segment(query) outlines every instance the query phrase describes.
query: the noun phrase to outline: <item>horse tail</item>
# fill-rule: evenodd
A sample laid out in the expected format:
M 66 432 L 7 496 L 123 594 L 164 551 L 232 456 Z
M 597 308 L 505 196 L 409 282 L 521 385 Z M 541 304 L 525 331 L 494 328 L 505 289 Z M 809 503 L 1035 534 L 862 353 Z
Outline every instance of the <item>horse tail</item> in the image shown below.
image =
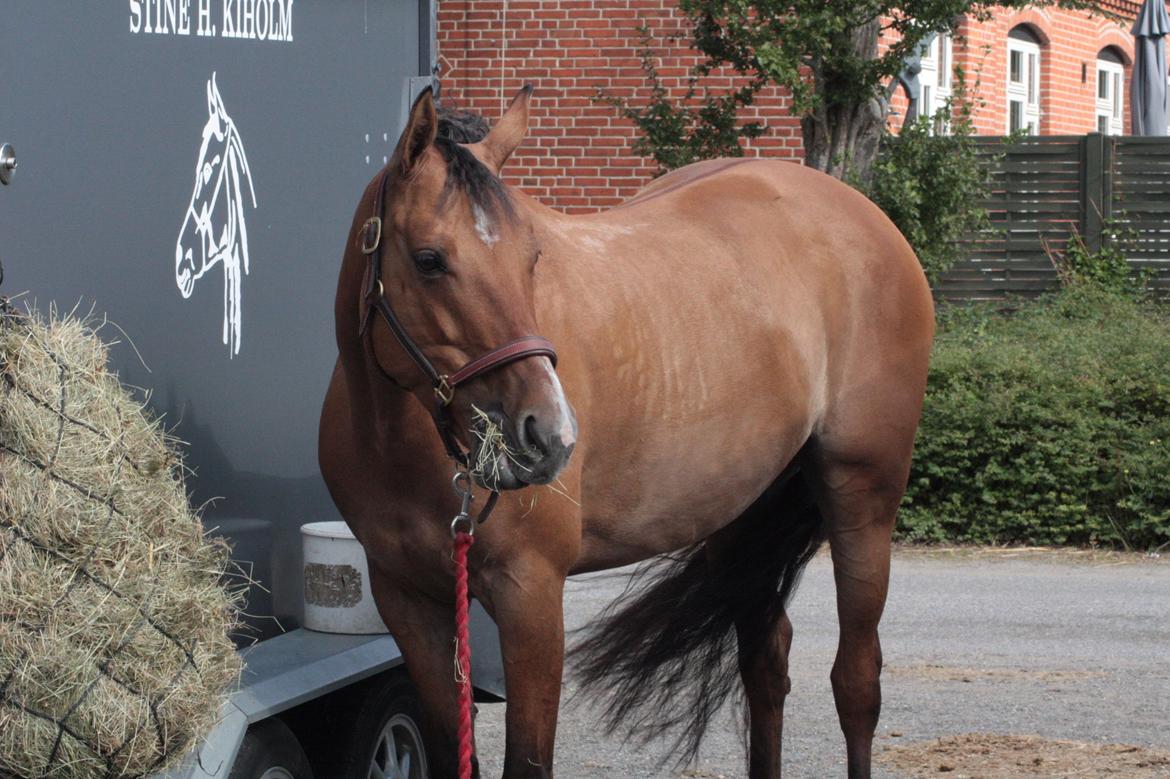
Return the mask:
M 800 573 L 822 543 L 821 514 L 802 475 L 790 468 L 724 532 L 734 534 L 719 555 L 729 563 L 715 566 L 709 561 L 702 543 L 639 566 L 622 595 L 585 631 L 585 637 L 570 650 L 580 693 L 600 693 L 606 700 L 600 719 L 610 734 L 624 726 L 632 737 L 645 744 L 668 732 L 678 732 L 673 748 L 680 766 L 695 760 L 708 723 L 734 693 L 742 707 L 742 689 L 737 668 L 735 627 L 737 620 L 765 619 L 775 613 L 776 596 L 785 604 L 797 585 Z

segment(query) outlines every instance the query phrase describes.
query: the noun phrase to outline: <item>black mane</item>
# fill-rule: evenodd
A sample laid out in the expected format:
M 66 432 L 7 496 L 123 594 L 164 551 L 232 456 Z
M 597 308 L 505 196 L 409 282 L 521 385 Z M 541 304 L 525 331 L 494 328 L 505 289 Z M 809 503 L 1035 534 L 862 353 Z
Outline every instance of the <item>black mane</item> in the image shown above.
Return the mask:
M 438 111 L 438 137 L 462 144 L 476 143 L 486 137 L 490 129 L 490 125 L 484 117 L 469 111 L 454 108 L 440 107 Z
M 463 191 L 474 206 L 491 216 L 505 215 L 510 217 L 513 213 L 512 204 L 503 182 L 461 144 L 475 143 L 483 139 L 490 129 L 487 120 L 480 115 L 458 109 L 440 108 L 438 131 L 435 144 L 447 164 L 447 176 L 443 194 L 444 200 L 457 190 Z

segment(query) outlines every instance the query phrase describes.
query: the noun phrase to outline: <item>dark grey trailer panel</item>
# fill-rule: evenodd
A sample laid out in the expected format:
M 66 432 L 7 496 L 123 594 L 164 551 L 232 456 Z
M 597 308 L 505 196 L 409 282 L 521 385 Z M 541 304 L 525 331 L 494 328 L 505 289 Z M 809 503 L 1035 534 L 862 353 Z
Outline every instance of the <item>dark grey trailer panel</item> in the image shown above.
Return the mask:
M 209 504 L 204 516 L 241 542 L 241 556 L 256 561 L 256 574 L 274 591 L 269 604 L 254 602 L 252 610 L 276 614 L 286 629 L 297 624 L 301 602 L 299 525 L 337 517 L 316 466 L 317 420 L 335 356 L 332 304 L 340 258 L 358 196 L 392 150 L 413 93 L 429 80 L 433 59 L 434 3 L 416 0 L 138 0 L 93 3 L 5 2 L 6 41 L 0 49 L 0 140 L 15 146 L 19 167 L 12 184 L 0 191 L 0 253 L 8 296 L 22 291 L 41 308 L 92 310 L 126 332 L 112 354 L 124 380 L 150 391 L 153 406 L 190 445 L 193 497 Z M 265 635 L 276 631 L 272 621 L 258 624 Z

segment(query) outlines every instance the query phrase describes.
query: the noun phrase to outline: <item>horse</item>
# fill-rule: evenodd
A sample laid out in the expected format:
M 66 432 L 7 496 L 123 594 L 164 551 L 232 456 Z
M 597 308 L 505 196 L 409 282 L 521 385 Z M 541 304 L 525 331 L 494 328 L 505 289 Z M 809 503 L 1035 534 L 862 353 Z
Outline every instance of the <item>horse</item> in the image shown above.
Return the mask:
M 222 340 L 232 357 L 239 353 L 241 336 L 241 277 L 249 273 L 249 261 L 244 192 L 249 195 L 253 209 L 257 204 L 249 166 L 237 127 L 225 108 L 213 73 L 206 86 L 209 117 L 202 131 L 202 140 L 194 178 L 194 186 L 175 247 L 175 280 L 183 299 L 190 298 L 197 280 L 215 265 L 222 264 L 224 279 L 224 309 Z
M 663 562 L 574 649 L 586 693 L 606 696 L 611 722 L 625 718 L 643 738 L 682 726 L 683 758 L 693 756 L 707 721 L 738 688 L 745 697 L 750 777 L 779 777 L 791 625 L 784 608 L 801 568 L 827 538 L 834 572 L 840 639 L 830 677 L 852 779 L 870 777 L 872 741 L 880 709 L 880 619 L 887 594 L 892 530 L 905 485 L 925 388 L 934 324 L 932 296 L 913 250 L 880 210 L 855 190 L 821 173 L 790 162 L 747 158 L 705 161 L 662 175 L 629 201 L 602 213 L 566 216 L 502 182 L 499 172 L 526 134 L 532 87 L 526 86 L 485 136 L 458 137 L 467 127 L 439 112 L 429 89 L 416 98 L 392 159 L 361 195 L 341 262 L 334 310 L 338 355 L 319 421 L 319 464 L 334 501 L 366 551 L 374 597 L 422 700 L 431 776 L 454 777 L 459 691 L 452 669 L 455 612 L 450 518 L 461 508 L 449 485 L 451 453 L 468 452 L 478 486 L 500 493 L 492 518 L 478 526 L 469 559 L 470 589 L 498 625 L 506 688 L 505 778 L 551 777 L 565 654 L 563 595 L 566 576 L 656 559 Z M 493 365 L 452 389 L 446 380 L 468 362 Z

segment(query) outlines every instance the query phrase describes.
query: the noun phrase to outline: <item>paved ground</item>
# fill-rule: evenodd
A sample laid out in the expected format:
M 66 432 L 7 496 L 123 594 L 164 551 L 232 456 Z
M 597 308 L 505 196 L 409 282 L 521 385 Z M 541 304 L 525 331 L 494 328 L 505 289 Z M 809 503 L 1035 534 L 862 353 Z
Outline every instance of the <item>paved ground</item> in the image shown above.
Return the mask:
M 887 745 L 971 732 L 1019 734 L 1093 742 L 1120 742 L 1168 750 L 1170 741 L 1170 559 L 1151 560 L 1132 556 L 1081 556 L 1059 553 L 991 554 L 985 553 L 929 554 L 907 550 L 896 554 L 890 599 L 881 629 L 886 666 L 883 676 L 884 704 L 875 753 Z M 796 633 L 791 658 L 793 690 L 787 702 L 784 740 L 786 777 L 843 777 L 844 746 L 838 730 L 828 678 L 837 639 L 830 562 L 823 554 L 812 561 L 790 610 Z M 708 738 L 699 765 L 680 770 L 661 764 L 663 747 L 639 747 L 599 733 L 587 705 L 563 705 L 558 735 L 557 776 L 561 779 L 599 779 L 603 777 L 744 777 L 739 729 L 728 714 Z M 621 577 L 587 577 L 570 584 L 567 620 L 569 627 L 582 625 L 622 588 Z M 501 775 L 503 705 L 482 706 L 476 729 L 487 778 Z M 907 776 L 884 767 L 875 773 L 882 778 Z

